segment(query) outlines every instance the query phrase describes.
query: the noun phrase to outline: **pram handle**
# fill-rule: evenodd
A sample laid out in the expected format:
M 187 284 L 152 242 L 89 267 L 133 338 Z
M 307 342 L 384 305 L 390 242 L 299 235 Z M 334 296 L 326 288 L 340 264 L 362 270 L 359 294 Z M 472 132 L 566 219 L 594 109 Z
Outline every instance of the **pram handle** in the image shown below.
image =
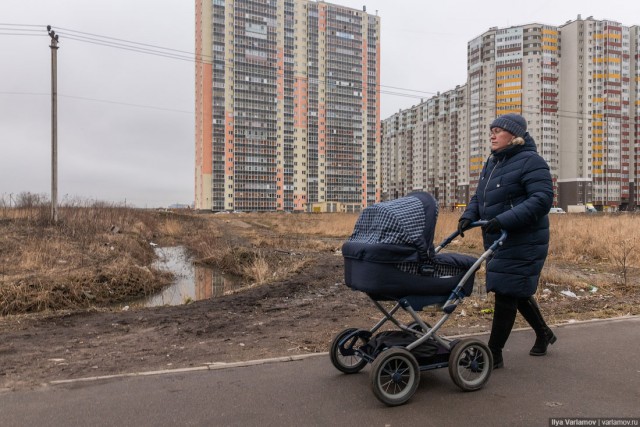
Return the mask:
M 443 311 L 448 314 L 451 314 L 464 297 L 462 290 L 464 284 L 477 270 L 482 262 L 483 262 L 492 255 L 499 246 L 501 246 L 507 237 L 507 231 L 501 228 L 501 235 L 478 259 L 459 282 L 457 286 L 452 291 L 450 296 L 443 306 Z M 457 230 L 448 237 L 435 249 L 436 253 L 438 252 L 452 241 L 456 237 L 460 234 Z M 471 223 L 467 229 L 478 227 L 489 222 L 485 220 L 480 220 Z
M 460 232 L 457 230 L 450 235 L 446 238 L 435 248 L 435 252 L 437 253 L 446 246 L 451 243 L 454 239 L 460 235 Z M 491 245 L 490 249 L 494 250 L 503 243 L 507 236 L 506 230 L 501 229 L 501 236 Z M 486 220 L 479 220 L 471 223 L 464 231 L 468 230 L 473 228 L 480 227 L 490 222 Z

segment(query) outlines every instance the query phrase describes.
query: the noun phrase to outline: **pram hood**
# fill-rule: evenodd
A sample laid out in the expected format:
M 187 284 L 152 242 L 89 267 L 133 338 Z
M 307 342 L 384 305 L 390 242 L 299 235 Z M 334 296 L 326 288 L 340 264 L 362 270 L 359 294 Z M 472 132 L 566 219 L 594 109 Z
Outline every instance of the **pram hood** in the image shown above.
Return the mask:
M 344 257 L 374 262 L 392 263 L 413 262 L 424 262 L 432 259 L 435 253 L 433 245 L 433 241 L 438 212 L 438 206 L 433 196 L 425 192 L 415 192 L 395 200 L 379 203 L 364 209 L 356 222 L 353 233 L 343 246 L 342 251 Z

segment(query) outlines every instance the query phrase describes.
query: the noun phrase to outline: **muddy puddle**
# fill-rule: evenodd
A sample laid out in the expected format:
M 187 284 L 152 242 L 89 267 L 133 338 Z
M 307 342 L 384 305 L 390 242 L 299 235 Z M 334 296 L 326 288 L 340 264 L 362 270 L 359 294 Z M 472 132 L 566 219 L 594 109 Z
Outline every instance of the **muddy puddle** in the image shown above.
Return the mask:
M 158 258 L 153 266 L 172 272 L 175 277 L 174 282 L 159 293 L 135 302 L 135 304 L 150 307 L 169 305 L 179 305 L 194 301 L 218 297 L 241 290 L 243 284 L 239 278 L 224 274 L 220 271 L 212 268 L 194 265 L 188 256 L 184 247 L 154 247 Z

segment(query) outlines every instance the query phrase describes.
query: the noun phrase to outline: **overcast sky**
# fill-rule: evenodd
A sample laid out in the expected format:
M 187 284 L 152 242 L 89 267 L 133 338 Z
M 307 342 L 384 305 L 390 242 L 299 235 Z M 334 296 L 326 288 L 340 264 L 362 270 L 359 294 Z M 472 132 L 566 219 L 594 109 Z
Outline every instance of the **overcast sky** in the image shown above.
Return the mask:
M 51 186 L 51 55 L 46 25 L 51 25 L 60 37 L 58 58 L 58 200 L 98 200 L 145 207 L 156 207 L 193 202 L 194 160 L 194 62 L 184 59 L 194 52 L 194 2 L 190 0 L 112 0 L 106 1 L 76 0 L 0 0 L 0 197 L 6 201 L 23 191 L 50 196 Z M 366 4 L 368 13 L 378 13 L 382 20 L 382 118 L 418 103 L 421 97 L 427 98 L 465 83 L 467 42 L 493 26 L 502 27 L 532 23 L 560 25 L 578 16 L 616 20 L 627 26 L 640 24 L 640 3 L 628 0 L 555 0 L 532 2 L 501 1 L 361 0 L 335 0 L 334 3 L 360 9 Z M 104 42 L 120 44 L 119 48 L 103 46 Z M 133 50 L 154 50 L 150 55 Z

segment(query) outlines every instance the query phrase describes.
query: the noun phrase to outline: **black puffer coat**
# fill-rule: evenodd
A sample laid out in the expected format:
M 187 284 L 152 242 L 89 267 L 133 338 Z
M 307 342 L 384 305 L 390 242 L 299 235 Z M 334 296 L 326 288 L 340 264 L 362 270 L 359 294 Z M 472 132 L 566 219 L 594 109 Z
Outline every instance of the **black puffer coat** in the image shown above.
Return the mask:
M 516 297 L 528 297 L 535 293 L 542 268 L 548 252 L 549 238 L 549 223 L 548 214 L 553 201 L 553 191 L 551 175 L 547 163 L 537 152 L 535 142 L 527 132 L 525 136 L 525 144 L 512 146 L 491 155 L 485 164 L 475 193 L 461 219 L 478 220 L 490 220 L 496 217 L 503 228 L 509 233 L 503 246 L 497 250 L 487 264 L 487 290 Z M 500 235 L 483 233 L 485 249 L 489 247 Z

